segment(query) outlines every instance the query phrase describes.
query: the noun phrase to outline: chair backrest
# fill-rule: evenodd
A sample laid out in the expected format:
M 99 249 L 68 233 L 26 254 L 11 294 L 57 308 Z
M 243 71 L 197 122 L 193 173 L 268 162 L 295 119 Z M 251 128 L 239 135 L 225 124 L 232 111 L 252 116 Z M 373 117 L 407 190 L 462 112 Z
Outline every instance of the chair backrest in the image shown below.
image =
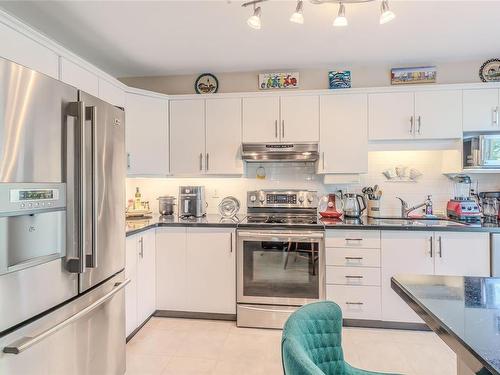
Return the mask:
M 282 354 L 283 368 L 286 375 L 342 375 L 346 373 L 346 369 L 341 344 L 342 314 L 339 306 L 332 301 L 322 301 L 304 305 L 291 315 L 284 326 L 282 338 Z

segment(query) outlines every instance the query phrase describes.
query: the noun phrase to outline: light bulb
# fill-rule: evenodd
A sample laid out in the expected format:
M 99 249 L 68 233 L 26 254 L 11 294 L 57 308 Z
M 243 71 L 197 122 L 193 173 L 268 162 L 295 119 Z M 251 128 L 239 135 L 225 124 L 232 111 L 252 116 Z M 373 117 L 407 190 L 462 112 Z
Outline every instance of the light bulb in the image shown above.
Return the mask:
M 297 4 L 295 12 L 291 15 L 290 20 L 291 22 L 299 24 L 303 24 L 304 23 L 303 8 L 303 1 L 301 0 L 299 0 Z
M 380 24 L 384 24 L 389 22 L 393 20 L 396 16 L 390 9 L 389 7 L 388 0 L 383 0 L 381 4 L 381 9 Z
M 348 26 L 348 21 L 346 17 L 345 16 L 345 7 L 343 3 L 340 3 L 339 5 L 339 9 L 338 14 L 333 23 L 333 26 L 338 27 Z
M 258 7 L 254 9 L 254 11 L 253 15 L 248 18 L 247 21 L 248 26 L 249 26 L 254 29 L 261 29 L 261 9 L 262 8 Z

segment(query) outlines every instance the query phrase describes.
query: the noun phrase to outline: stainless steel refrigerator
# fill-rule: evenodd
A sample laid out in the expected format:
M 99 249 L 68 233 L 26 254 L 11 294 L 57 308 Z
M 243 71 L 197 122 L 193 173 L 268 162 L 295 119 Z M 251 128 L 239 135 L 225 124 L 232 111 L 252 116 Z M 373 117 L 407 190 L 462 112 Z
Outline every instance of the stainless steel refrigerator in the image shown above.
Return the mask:
M 121 374 L 125 373 L 125 336 L 124 291 L 125 235 L 124 231 L 125 147 L 124 111 L 66 84 L 6 60 L 0 58 L 0 374 L 80 374 L 84 375 Z

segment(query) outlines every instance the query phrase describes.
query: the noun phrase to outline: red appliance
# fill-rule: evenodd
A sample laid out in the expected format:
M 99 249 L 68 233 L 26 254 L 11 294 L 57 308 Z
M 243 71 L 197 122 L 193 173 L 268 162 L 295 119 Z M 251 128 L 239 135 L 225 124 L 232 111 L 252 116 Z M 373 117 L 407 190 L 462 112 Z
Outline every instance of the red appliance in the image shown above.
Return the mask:
M 343 204 L 341 198 L 335 194 L 329 194 L 322 198 L 322 202 L 320 202 L 319 209 L 319 213 L 321 217 L 326 218 L 338 218 L 342 216 L 343 212 Z M 324 203 L 326 200 L 326 206 Z
M 476 221 L 481 219 L 481 211 L 478 202 L 471 197 L 471 180 L 469 176 L 463 175 L 458 175 L 453 178 L 454 182 L 454 198 L 447 202 L 447 215 L 451 218 L 459 220 Z

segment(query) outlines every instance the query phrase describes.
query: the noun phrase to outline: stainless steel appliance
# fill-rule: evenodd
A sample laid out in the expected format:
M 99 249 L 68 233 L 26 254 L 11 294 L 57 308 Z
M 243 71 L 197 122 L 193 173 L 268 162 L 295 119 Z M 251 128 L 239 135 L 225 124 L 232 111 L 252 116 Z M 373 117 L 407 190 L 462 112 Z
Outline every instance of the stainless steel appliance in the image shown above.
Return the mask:
M 345 217 L 358 218 L 362 215 L 363 211 L 366 209 L 366 205 L 364 197 L 362 195 L 353 193 L 344 193 L 343 196 L 343 208 Z
M 166 215 L 173 215 L 174 211 L 175 202 L 176 198 L 172 196 L 160 196 L 162 197 L 158 197 L 159 205 L 159 214 L 163 216 Z
M 204 186 L 181 186 L 179 189 L 179 216 L 184 217 L 201 217 L 206 215 L 206 209 L 205 190 Z
M 473 135 L 465 136 L 463 140 L 463 167 L 466 168 L 482 169 L 493 168 L 500 168 L 500 134 L 484 134 L 480 135 Z
M 127 284 L 123 277 L 124 261 L 124 230 L 125 220 L 123 212 L 125 167 L 124 111 L 58 81 L 0 58 L 0 351 L 0 373 L 8 374 L 53 372 L 87 374 L 123 374 L 125 370 L 124 357 L 125 346 L 123 287 Z M 53 348 L 64 348 L 64 355 L 58 350 Z
M 493 277 L 500 277 L 500 233 L 492 233 L 491 236 L 491 272 Z
M 481 211 L 478 203 L 471 195 L 471 185 L 472 183 L 470 177 L 465 175 L 458 175 L 453 178 L 454 184 L 454 198 L 447 202 L 447 215 L 451 218 L 459 220 L 476 221 L 481 219 Z
M 500 220 L 500 191 L 492 191 L 488 192 L 480 192 L 478 195 L 480 202 L 483 215 L 486 221 L 492 222 L 496 222 Z
M 242 159 L 248 162 L 278 162 L 291 161 L 314 162 L 319 159 L 318 144 L 296 144 L 274 143 L 266 144 L 244 143 L 242 145 Z
M 324 282 L 324 233 L 323 226 L 317 222 L 317 195 L 314 191 L 280 190 L 251 192 L 247 194 L 248 217 L 238 226 L 237 238 L 237 326 L 252 327 L 281 328 L 290 314 L 303 304 L 321 299 L 325 297 Z M 260 224 L 258 228 L 245 227 L 245 223 Z

